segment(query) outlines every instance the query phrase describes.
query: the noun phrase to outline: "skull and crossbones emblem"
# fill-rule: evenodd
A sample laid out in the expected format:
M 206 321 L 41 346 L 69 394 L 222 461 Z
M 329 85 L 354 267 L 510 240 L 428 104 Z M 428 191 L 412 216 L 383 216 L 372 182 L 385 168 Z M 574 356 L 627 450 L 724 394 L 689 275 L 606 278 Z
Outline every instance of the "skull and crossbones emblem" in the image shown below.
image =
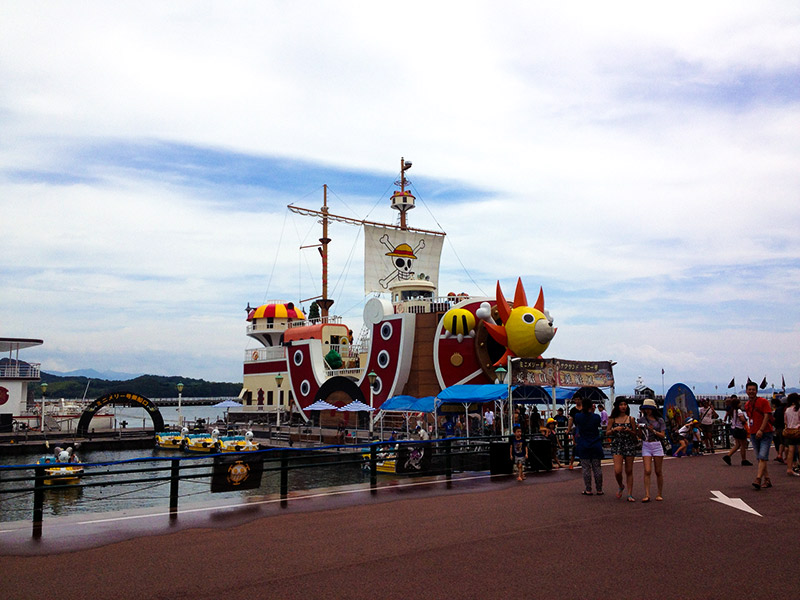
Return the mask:
M 424 240 L 420 240 L 416 247 L 412 249 L 410 245 L 405 243 L 394 246 L 390 243 L 388 235 L 384 234 L 379 240 L 389 251 L 385 255 L 391 257 L 393 266 L 395 271 L 379 281 L 382 287 L 388 288 L 388 283 L 395 279 L 404 280 L 408 280 L 412 278 L 415 273 L 412 270 L 413 260 L 417 258 L 416 254 L 426 247 Z

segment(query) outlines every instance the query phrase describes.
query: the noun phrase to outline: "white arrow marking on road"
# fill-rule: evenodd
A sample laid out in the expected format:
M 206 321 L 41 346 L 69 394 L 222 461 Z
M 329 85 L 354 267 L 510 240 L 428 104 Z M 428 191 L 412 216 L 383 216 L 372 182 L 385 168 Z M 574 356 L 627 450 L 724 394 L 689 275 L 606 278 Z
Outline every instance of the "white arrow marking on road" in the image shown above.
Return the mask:
M 711 492 L 715 497 L 709 498 L 712 500 L 737 509 L 762 517 L 762 515 L 747 505 L 744 501 L 739 498 L 729 498 L 721 492 L 712 490 Z

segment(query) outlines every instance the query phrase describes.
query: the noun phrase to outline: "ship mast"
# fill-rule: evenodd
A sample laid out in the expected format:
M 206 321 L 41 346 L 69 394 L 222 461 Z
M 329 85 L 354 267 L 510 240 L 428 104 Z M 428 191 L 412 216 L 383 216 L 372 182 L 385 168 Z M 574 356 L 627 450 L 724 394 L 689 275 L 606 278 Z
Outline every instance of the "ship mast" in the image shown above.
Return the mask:
M 322 211 L 322 236 L 319 240 L 322 246 L 319 249 L 322 259 L 322 297 L 316 301 L 320 309 L 320 314 L 323 319 L 329 317 L 329 309 L 334 303 L 333 299 L 328 298 L 328 245 L 331 240 L 328 236 L 328 225 L 327 184 L 323 184 L 324 193 Z

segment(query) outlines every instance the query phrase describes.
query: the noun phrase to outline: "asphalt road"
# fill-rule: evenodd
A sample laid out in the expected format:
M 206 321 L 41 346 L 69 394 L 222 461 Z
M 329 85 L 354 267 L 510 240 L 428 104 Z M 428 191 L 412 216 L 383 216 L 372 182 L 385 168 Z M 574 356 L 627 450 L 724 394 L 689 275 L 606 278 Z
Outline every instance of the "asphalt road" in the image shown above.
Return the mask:
M 616 499 L 612 466 L 604 466 L 606 496 L 583 497 L 581 470 L 534 474 L 521 484 L 509 477 L 464 477 L 451 483 L 381 478 L 382 487 L 375 496 L 358 488 L 296 495 L 284 510 L 273 498 L 243 506 L 181 513 L 172 526 L 167 516 L 142 514 L 103 515 L 90 524 L 85 517 L 46 520 L 42 541 L 30 540 L 30 528 L 0 531 L 0 596 L 4 598 L 137 598 L 180 599 L 277 598 L 682 598 L 793 598 L 800 588 L 797 575 L 800 546 L 800 511 L 796 510 L 800 479 L 786 477 L 783 465 L 770 463 L 773 489 L 753 491 L 754 467 L 726 466 L 719 455 L 665 460 L 665 501 L 645 504 Z M 712 500 L 712 491 L 742 500 L 760 516 Z M 636 462 L 634 496 L 642 497 L 642 464 Z

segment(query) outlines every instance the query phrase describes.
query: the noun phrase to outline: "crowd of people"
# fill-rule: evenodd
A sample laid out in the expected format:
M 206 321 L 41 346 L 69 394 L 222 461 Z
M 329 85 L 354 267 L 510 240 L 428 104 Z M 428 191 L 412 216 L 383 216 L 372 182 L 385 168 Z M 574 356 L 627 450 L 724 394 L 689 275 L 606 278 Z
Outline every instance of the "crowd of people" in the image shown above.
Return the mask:
M 601 462 L 606 456 L 604 444 L 609 442 L 617 487 L 616 496 L 634 503 L 634 459 L 641 454 L 644 490 L 640 502 L 662 501 L 664 486 L 663 464 L 665 456 L 670 455 L 677 458 L 702 453 L 716 453 L 715 426 L 721 425 L 727 429 L 733 446 L 723 454 L 722 459 L 727 465 L 732 465 L 732 458 L 739 452 L 742 466 L 754 466 L 747 458 L 748 449 L 752 448 L 756 462 L 756 473 L 752 485 L 755 490 L 769 489 L 773 485 L 769 474 L 770 450 L 774 445 L 775 455 L 773 461 L 785 466 L 787 476 L 800 478 L 800 395 L 792 393 L 783 399 L 777 395 L 770 401 L 758 396 L 758 385 L 750 381 L 746 387 L 747 399 L 744 405 L 735 395 L 728 399 L 723 420 L 709 399 L 700 400 L 697 415 L 680 415 L 677 423 L 665 420 L 655 400 L 647 399 L 642 403 L 638 419 L 632 418 L 626 398 L 616 398 L 610 414 L 606 413 L 604 406 L 588 398 L 574 397 L 574 405 L 566 416 L 561 408 L 540 426 L 541 434 L 551 441 L 554 468 L 560 468 L 559 449 L 563 447 L 556 429 L 565 428 L 566 439 L 571 440 L 573 451 L 565 456 L 566 465 L 572 470 L 577 459 L 581 463 L 584 489 L 581 493 L 588 496 L 604 494 Z M 533 423 L 524 428 L 525 418 L 517 412 L 514 416 L 520 436 L 533 429 Z M 525 458 L 514 450 L 512 442 L 511 458 L 518 464 Z M 651 496 L 653 471 L 656 479 L 655 496 Z

